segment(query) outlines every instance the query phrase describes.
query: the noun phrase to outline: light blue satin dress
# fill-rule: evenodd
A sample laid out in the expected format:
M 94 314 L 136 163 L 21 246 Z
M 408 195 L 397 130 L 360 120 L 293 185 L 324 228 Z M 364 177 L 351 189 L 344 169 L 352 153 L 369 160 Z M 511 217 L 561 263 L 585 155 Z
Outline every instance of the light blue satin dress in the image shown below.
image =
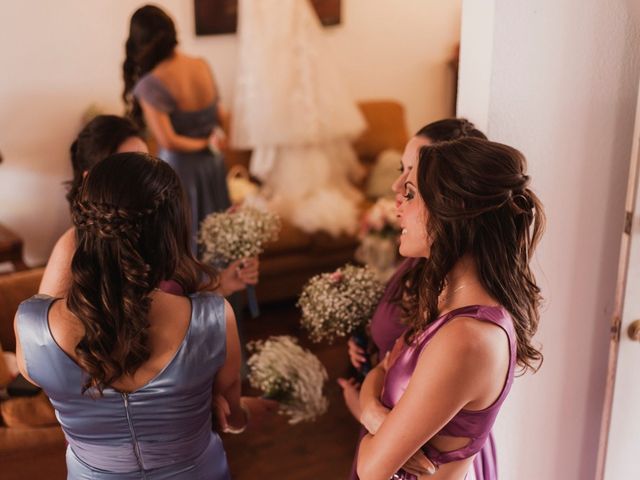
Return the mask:
M 18 311 L 17 325 L 28 375 L 42 387 L 51 400 L 68 443 L 66 458 L 69 479 L 106 479 L 189 480 L 198 479 L 221 480 L 230 478 L 225 453 L 219 436 L 211 430 L 211 398 L 214 376 L 224 362 L 226 353 L 226 328 L 223 297 L 213 294 L 191 294 L 192 314 L 186 336 L 175 355 L 165 368 L 144 386 L 134 392 L 126 394 L 107 387 L 102 397 L 81 393 L 84 372 L 57 344 L 51 334 L 48 323 L 48 312 L 54 299 L 48 296 L 37 295 L 22 303 Z

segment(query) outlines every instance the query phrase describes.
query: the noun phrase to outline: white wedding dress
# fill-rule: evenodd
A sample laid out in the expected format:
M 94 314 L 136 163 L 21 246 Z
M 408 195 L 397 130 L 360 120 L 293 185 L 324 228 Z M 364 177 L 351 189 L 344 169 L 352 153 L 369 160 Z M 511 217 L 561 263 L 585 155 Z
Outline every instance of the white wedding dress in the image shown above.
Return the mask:
M 309 232 L 323 230 L 335 235 L 354 232 L 357 228 L 360 194 L 349 180 L 358 180 L 363 172 L 350 141 L 364 129 L 365 121 L 340 76 L 328 51 L 319 20 L 308 0 L 240 0 L 238 24 L 239 46 L 239 60 L 232 119 L 231 142 L 235 148 L 253 149 L 249 172 L 263 182 L 263 191 L 272 209 L 303 230 Z

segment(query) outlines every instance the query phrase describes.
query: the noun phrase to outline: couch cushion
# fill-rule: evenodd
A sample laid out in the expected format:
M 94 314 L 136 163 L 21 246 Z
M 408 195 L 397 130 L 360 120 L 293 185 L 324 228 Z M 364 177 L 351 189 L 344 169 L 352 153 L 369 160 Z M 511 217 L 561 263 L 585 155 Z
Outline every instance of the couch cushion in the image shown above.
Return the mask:
M 15 338 L 13 330 L 13 322 L 15 314 L 20 303 L 37 293 L 38 289 L 44 271 L 43 267 L 35 269 L 0 275 L 0 342 L 4 350 L 11 351 L 15 351 Z
M 10 398 L 4 401 L 0 402 L 0 411 L 2 415 L 2 421 L 7 427 L 16 428 L 43 427 L 58 425 L 53 407 L 44 393 L 40 392 L 36 396 L 30 397 L 20 397 Z

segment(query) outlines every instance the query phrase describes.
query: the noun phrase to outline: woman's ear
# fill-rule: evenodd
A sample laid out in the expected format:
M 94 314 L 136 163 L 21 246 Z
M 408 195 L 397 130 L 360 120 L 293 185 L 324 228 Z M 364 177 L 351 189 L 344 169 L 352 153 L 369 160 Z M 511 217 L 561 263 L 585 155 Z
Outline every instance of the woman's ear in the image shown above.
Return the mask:
M 85 179 L 88 174 L 88 170 L 84 170 L 82 174 L 82 178 Z

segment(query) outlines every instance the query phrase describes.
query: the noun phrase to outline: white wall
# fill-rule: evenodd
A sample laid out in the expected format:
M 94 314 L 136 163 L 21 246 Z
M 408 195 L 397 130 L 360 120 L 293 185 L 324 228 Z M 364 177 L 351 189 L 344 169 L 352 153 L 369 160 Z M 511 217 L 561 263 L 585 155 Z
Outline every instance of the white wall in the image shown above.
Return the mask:
M 495 428 L 502 479 L 544 479 L 581 480 L 594 479 L 607 364 L 610 319 L 614 293 L 640 63 L 640 32 L 630 10 L 635 0 L 604 2 L 597 0 L 495 0 L 495 11 L 478 12 L 476 0 L 464 0 L 459 113 L 487 125 L 490 138 L 521 148 L 527 157 L 535 188 L 545 204 L 548 220 L 547 232 L 537 256 L 536 267 L 546 302 L 537 339 L 544 347 L 545 362 L 539 373 L 518 379 Z M 476 72 L 465 70 L 475 46 L 466 41 L 483 34 L 493 35 L 491 61 Z M 474 118 L 476 99 L 489 95 L 486 118 Z M 490 78 L 489 91 L 478 91 L 476 77 Z
M 145 2 L 137 0 L 62 0 L 55 2 L 43 0 L 26 0 L 18 2 L 3 2 L 0 17 L 0 57 L 2 61 L 0 80 L 0 150 L 6 159 L 0 166 L 0 221 L 26 238 L 26 257 L 29 264 L 44 263 L 56 238 L 69 224 L 62 182 L 70 177 L 68 148 L 81 125 L 81 115 L 90 104 L 96 103 L 109 113 L 123 113 L 120 98 L 122 84 L 120 70 L 130 14 Z M 446 64 L 459 38 L 460 0 L 441 2 L 437 0 L 342 0 L 343 24 L 324 30 L 356 99 L 393 98 L 405 103 L 410 130 L 417 130 L 422 124 L 451 114 L 453 77 Z M 175 19 L 184 51 L 207 57 L 214 70 L 224 98 L 231 105 L 235 72 L 236 39 L 234 35 L 199 37 L 194 35 L 193 2 L 185 0 L 157 0 Z

